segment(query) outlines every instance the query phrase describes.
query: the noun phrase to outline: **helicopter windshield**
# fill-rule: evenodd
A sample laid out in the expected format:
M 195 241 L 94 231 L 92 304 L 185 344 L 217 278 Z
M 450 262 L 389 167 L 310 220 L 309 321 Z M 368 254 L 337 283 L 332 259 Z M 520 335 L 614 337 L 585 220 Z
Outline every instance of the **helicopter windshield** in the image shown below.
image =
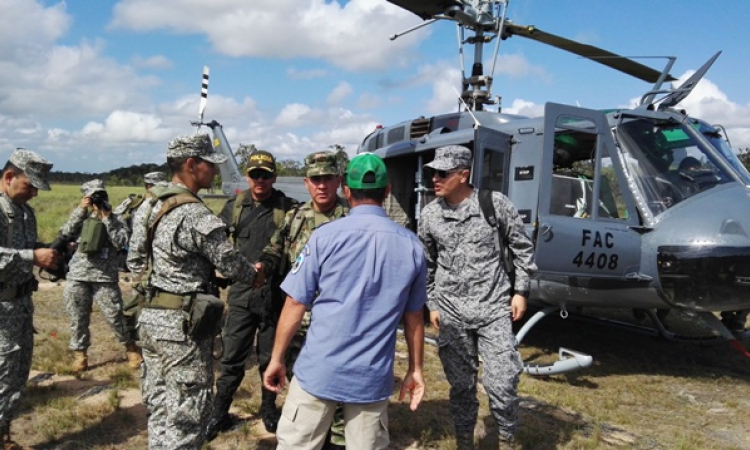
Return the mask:
M 750 174 L 724 138 L 717 131 L 702 131 L 703 134 L 707 139 L 721 154 L 738 174 L 745 185 L 750 187 Z
M 617 131 L 622 147 L 626 168 L 635 186 L 639 190 L 652 214 L 656 216 L 679 203 L 718 185 L 734 181 L 715 161 L 716 155 L 694 139 L 683 124 L 658 124 L 642 118 L 619 124 Z

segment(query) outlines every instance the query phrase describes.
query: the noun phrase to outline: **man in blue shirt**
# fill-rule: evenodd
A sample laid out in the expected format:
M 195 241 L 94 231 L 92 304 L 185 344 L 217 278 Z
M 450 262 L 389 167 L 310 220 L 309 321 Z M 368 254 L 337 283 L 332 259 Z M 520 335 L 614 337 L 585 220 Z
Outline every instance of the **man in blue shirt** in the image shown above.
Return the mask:
M 288 295 L 279 321 L 271 361 L 264 375 L 264 386 L 275 393 L 284 387 L 286 379 L 284 355 L 307 307 L 312 306 L 312 320 L 304 346 L 294 366 L 294 373 L 277 431 L 278 449 L 299 450 L 320 448 L 333 418 L 334 409 L 339 402 L 344 405 L 346 447 L 360 449 L 386 449 L 389 445 L 387 405 L 394 386 L 394 363 L 397 326 L 403 316 L 405 337 L 409 352 L 409 368 L 400 392 L 400 401 L 409 392 L 411 409 L 416 410 L 424 394 L 423 359 L 424 327 L 422 309 L 426 299 L 426 262 L 423 248 L 414 233 L 387 218 L 381 204 L 390 191 L 385 164 L 379 157 L 368 153 L 355 156 L 348 164 L 344 192 L 352 208 L 348 216 L 320 227 L 314 232 L 281 287 Z

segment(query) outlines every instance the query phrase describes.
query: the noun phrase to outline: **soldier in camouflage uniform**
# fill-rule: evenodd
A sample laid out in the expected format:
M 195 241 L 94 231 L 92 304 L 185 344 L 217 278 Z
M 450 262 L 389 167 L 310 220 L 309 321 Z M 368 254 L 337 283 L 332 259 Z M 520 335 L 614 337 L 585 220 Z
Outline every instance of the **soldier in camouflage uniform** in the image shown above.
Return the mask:
M 118 206 L 113 209 L 113 213 L 123 221 L 127 227 L 128 239 L 128 244 L 118 254 L 118 270 L 125 272 L 129 271 L 126 265 L 126 260 L 129 247 L 129 243 L 133 227 L 133 222 L 136 213 L 147 201 L 151 196 L 151 188 L 157 184 L 162 184 L 166 185 L 166 178 L 164 172 L 149 172 L 144 175 L 144 186 L 146 190 L 146 194 L 129 194 Z
M 142 239 L 146 253 L 133 259 L 145 261 L 150 253 L 152 269 L 149 278 L 150 297 L 138 320 L 138 328 L 143 347 L 144 370 L 142 387 L 149 411 L 148 423 L 149 449 L 200 449 L 205 440 L 206 427 L 211 413 L 213 380 L 212 335 L 204 334 L 197 337 L 189 333 L 184 304 L 192 302 L 197 295 L 207 294 L 216 296 L 218 291 L 213 284 L 215 271 L 233 280 L 252 284 L 256 276 L 255 268 L 229 243 L 224 223 L 196 197 L 197 191 L 210 187 L 216 172 L 216 165 L 225 162 L 227 157 L 214 151 L 208 134 L 180 137 L 168 143 L 167 162 L 173 173 L 172 181 L 166 189 L 157 196 L 147 223 L 134 227 L 133 239 Z M 180 204 L 163 216 L 152 231 L 153 237 L 149 244 L 145 237 L 166 201 L 172 200 L 171 194 L 194 196 L 193 202 Z M 176 299 L 181 306 L 169 306 L 165 304 Z
M 60 235 L 67 240 L 77 239 L 79 247 L 72 258 L 63 295 L 64 303 L 71 320 L 71 335 L 69 347 L 74 353 L 73 371 L 80 372 L 88 370 L 88 359 L 87 350 L 91 344 L 91 337 L 89 328 L 93 302 L 97 303 L 119 342 L 125 346 L 128 363 L 135 370 L 142 361 L 139 348 L 125 331 L 123 320 L 123 303 L 119 280 L 117 253 L 126 246 L 128 237 L 126 225 L 114 215 L 106 202 L 106 191 L 102 180 L 96 179 L 85 183 L 80 187 L 83 194 L 80 204 L 71 214 L 68 220 L 60 230 Z M 91 237 L 85 235 L 84 229 L 91 229 L 98 226 L 107 232 L 96 249 L 87 249 L 82 242 Z M 99 200 L 93 201 L 94 195 Z M 89 226 L 83 227 L 86 222 Z
M 510 323 L 523 317 L 530 286 L 530 276 L 536 269 L 533 259 L 533 246 L 526 234 L 518 212 L 507 197 L 497 192 L 492 192 L 492 201 L 498 220 L 506 236 L 515 269 L 515 285 L 511 286 L 495 242 L 498 230 L 488 224 L 479 205 L 478 191 L 469 184 L 472 151 L 462 145 L 437 148 L 435 159 L 424 167 L 433 171 L 433 181 L 437 198 L 423 209 L 420 216 L 419 235 L 426 250 L 428 266 L 428 305 L 432 325 L 438 330 L 439 354 L 450 388 L 450 407 L 454 422 L 458 450 L 473 449 L 474 430 L 478 414 L 477 381 L 479 356 L 483 362 L 482 383 L 489 397 L 490 410 L 497 423 L 501 448 L 510 448 L 517 419 L 518 398 L 517 387 L 522 366 Z
M 349 211 L 348 202 L 336 194 L 341 181 L 339 163 L 343 160 L 330 151 L 312 153 L 305 158 L 305 184 L 311 196 L 311 200 L 288 212 L 283 226 L 276 230 L 259 261 L 265 274 L 279 274 L 282 280 L 304 247 L 313 231 L 323 224 L 345 216 Z M 311 316 L 307 313 L 289 348 L 286 367 L 293 368 L 294 362 L 302 347 Z M 344 447 L 343 418 L 343 411 L 338 407 L 337 417 L 333 424 L 330 448 Z
M 13 153 L 3 169 L 0 184 L 0 278 L 0 448 L 6 450 L 22 448 L 10 439 L 10 424 L 16 412 L 31 366 L 33 346 L 33 306 L 31 295 L 38 285 L 33 273 L 34 266 L 47 269 L 56 269 L 59 255 L 53 249 L 41 247 L 45 244 L 37 243 L 37 225 L 34 212 L 27 202 L 38 194 L 38 190 L 50 190 L 47 177 L 52 164 L 31 151 L 18 150 Z
M 166 184 L 166 178 L 164 172 L 149 172 L 144 175 L 144 186 L 146 190 L 146 194 L 129 194 L 118 206 L 113 209 L 113 213 L 121 218 L 128 228 L 128 235 L 132 234 L 132 227 L 134 214 L 137 209 L 143 204 L 144 200 L 151 197 L 151 188 L 158 184 Z

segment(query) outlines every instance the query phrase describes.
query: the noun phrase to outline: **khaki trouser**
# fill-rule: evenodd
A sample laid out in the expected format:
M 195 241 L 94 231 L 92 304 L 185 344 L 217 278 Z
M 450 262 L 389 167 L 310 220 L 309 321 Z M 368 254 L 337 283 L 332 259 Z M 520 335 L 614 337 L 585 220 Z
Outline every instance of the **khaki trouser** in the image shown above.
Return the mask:
M 326 435 L 332 423 L 335 409 L 338 402 L 319 399 L 304 391 L 294 377 L 291 381 L 276 434 L 278 445 L 276 450 L 318 450 L 323 446 Z M 389 444 L 387 404 L 387 400 L 364 404 L 344 403 L 345 436 L 347 448 L 361 450 L 386 450 Z

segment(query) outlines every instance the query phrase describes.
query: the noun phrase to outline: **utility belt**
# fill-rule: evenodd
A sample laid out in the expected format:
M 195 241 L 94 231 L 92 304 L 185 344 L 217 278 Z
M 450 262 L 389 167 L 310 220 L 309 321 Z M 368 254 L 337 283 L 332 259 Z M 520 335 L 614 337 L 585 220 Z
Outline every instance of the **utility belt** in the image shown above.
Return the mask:
M 156 309 L 167 309 L 184 311 L 186 317 L 185 332 L 197 340 L 208 337 L 213 338 L 221 332 L 221 321 L 224 310 L 224 302 L 215 296 L 203 293 L 175 294 L 155 289 L 147 302 L 146 307 Z
M 0 283 L 0 301 L 9 301 L 29 295 L 38 289 L 38 281 L 35 277 L 25 283 L 15 286 L 8 286 L 4 283 Z

